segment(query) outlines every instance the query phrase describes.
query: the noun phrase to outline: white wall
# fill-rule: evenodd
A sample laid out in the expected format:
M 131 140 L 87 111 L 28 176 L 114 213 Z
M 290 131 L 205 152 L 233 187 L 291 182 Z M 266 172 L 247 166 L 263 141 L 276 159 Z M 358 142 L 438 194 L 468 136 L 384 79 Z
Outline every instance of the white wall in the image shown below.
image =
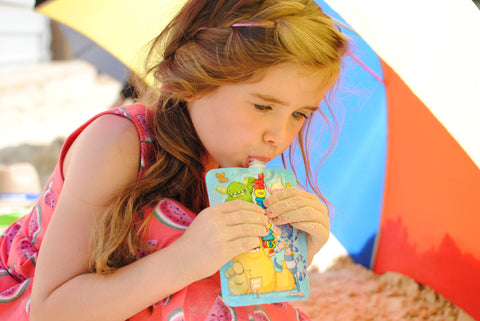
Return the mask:
M 34 0 L 0 0 L 0 71 L 19 66 L 37 63 L 50 60 L 51 54 L 50 48 L 51 36 L 49 23 L 49 19 L 33 11 Z

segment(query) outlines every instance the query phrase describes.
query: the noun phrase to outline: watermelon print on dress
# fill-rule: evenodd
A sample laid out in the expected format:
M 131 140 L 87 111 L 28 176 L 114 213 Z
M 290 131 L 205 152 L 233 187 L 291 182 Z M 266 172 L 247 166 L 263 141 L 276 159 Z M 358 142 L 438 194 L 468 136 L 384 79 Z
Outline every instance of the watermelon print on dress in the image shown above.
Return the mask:
M 28 238 L 24 237 L 21 241 L 20 244 L 19 253 L 22 253 L 27 257 L 31 259 L 37 254 L 33 245 Z
M 25 307 L 25 311 L 28 315 L 30 312 L 30 306 L 31 298 L 28 298 L 27 302 L 25 304 L 24 309 Z
M 301 311 L 297 309 L 296 310 L 296 317 L 298 321 L 310 321 L 310 319 Z
M 275 302 L 277 303 L 272 303 L 272 305 L 283 309 L 287 309 L 288 307 L 287 303 L 283 302 Z
M 268 315 L 264 309 L 259 306 L 258 306 L 254 308 L 254 321 L 271 321 L 270 317 Z
M 114 113 L 114 114 L 119 115 L 120 115 L 129 119 L 131 119 L 131 117 L 130 113 L 128 113 L 126 108 L 122 107 L 118 107 L 120 108 L 113 109 Z
M 141 258 L 145 256 L 146 256 L 152 252 L 148 252 L 141 249 L 137 249 L 137 258 Z M 154 247 L 156 247 L 158 242 L 157 240 L 148 240 L 147 243 Z
M 14 286 L 0 293 L 0 303 L 8 303 L 16 300 L 21 297 L 27 288 L 31 280 L 32 279 L 28 279 L 22 283 L 17 284 Z
M 185 319 L 183 309 L 184 308 L 180 307 L 172 311 L 172 312 L 169 316 L 167 320 L 168 321 L 185 321 Z
M 51 179 L 48 184 L 46 191 L 45 189 L 44 198 L 44 203 L 48 206 L 52 208 L 55 208 L 56 205 L 55 200 L 55 195 L 53 189 L 52 191 L 52 187 L 54 179 Z
M 2 236 L 6 241 L 7 243 L 7 251 L 10 251 L 13 241 L 15 237 L 20 230 L 22 225 L 22 223 L 21 221 L 17 221 L 6 230 Z
M 179 204 L 173 201 L 167 199 L 160 202 L 154 209 L 154 217 L 164 224 L 172 228 L 182 230 L 186 230 L 193 220 L 193 218 L 189 216 L 187 212 L 188 210 Z
M 32 242 L 30 243 L 35 244 L 37 237 L 40 233 L 41 229 L 41 225 L 42 211 L 40 205 L 37 203 L 32 212 L 32 216 L 29 223 L 29 234 L 31 238 Z
M 209 313 L 205 321 L 235 321 L 237 320 L 235 310 L 232 308 L 226 305 L 220 296 L 218 296 L 209 312 Z
M 145 143 L 150 144 L 152 143 L 152 139 L 149 133 L 148 128 L 146 122 L 146 120 L 144 116 L 139 114 L 136 118 L 137 118 L 138 122 L 140 125 L 142 129 L 145 134 Z
M 0 277 L 5 276 L 9 276 L 9 274 L 6 268 L 2 263 L 0 259 Z

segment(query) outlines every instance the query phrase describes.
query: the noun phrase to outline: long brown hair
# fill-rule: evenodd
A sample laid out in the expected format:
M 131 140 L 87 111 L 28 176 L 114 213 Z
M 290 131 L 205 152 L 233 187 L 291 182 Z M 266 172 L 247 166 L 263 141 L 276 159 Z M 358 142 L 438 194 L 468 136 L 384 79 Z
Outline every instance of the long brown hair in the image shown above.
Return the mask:
M 92 237 L 90 259 L 90 270 L 101 273 L 110 271 L 136 260 L 137 249 L 148 247 L 142 240 L 142 228 L 146 225 L 145 209 L 164 198 L 174 199 L 196 213 L 208 206 L 205 189 L 203 161 L 207 154 L 195 131 L 186 108 L 186 98 L 209 92 L 222 85 L 247 81 L 272 66 L 286 62 L 293 62 L 306 66 L 314 72 L 322 72 L 331 83 L 340 75 L 342 57 L 347 49 L 347 40 L 328 16 L 311 0 L 191 0 L 153 42 L 146 65 L 155 82 L 145 94 L 156 102 L 150 106 L 155 113 L 150 125 L 153 136 L 155 155 L 154 163 L 139 181 L 118 194 L 110 203 L 109 207 L 96 226 Z M 309 133 L 307 124 L 298 135 L 297 144 L 300 148 L 307 177 L 307 184 L 325 201 L 312 175 L 305 136 Z M 328 124 L 334 129 L 336 123 L 335 119 Z

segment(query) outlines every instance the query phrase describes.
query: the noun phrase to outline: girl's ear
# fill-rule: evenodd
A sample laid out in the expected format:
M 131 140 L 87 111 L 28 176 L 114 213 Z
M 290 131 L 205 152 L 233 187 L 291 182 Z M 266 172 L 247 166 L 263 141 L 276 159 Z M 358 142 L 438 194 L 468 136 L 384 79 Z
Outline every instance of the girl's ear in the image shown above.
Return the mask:
M 189 96 L 185 96 L 183 97 L 184 101 L 189 102 L 191 102 L 195 100 L 196 99 L 195 96 L 191 95 L 187 95 Z

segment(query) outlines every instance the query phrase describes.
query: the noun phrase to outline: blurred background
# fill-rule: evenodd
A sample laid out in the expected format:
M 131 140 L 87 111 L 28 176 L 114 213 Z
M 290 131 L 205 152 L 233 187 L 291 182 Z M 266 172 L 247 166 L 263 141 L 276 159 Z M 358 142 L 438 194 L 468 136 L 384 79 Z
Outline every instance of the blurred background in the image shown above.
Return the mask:
M 71 29 L 33 11 L 34 0 L 0 0 L 0 215 L 0 226 L 6 226 L 17 217 L 27 212 L 56 164 L 60 149 L 66 136 L 95 114 L 123 101 L 120 92 L 128 77 L 128 71 L 119 61 L 90 40 Z

